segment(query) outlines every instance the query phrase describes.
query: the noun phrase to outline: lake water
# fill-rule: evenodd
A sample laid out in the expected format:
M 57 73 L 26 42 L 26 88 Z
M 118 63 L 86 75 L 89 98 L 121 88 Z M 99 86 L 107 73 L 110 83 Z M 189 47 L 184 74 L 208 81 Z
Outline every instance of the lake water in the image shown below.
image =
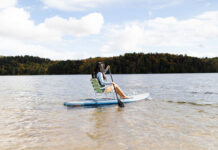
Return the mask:
M 116 105 L 108 107 L 96 108 L 68 108 L 62 105 L 65 101 L 69 101 L 93 97 L 95 96 L 90 83 L 90 75 L 30 76 L 0 76 L 0 149 L 3 150 L 37 150 L 41 149 L 52 150 L 142 150 L 217 150 L 218 146 L 218 74 L 156 74 L 124 75 L 114 75 L 114 80 L 128 95 L 139 94 L 149 92 L 152 98 L 151 100 L 142 101 L 125 105 L 125 107 L 121 109 Z

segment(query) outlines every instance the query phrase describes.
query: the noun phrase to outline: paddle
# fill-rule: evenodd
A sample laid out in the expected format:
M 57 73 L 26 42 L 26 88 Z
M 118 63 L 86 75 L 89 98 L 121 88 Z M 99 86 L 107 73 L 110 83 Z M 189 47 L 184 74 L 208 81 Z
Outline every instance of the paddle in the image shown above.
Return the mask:
M 120 107 L 124 107 L 124 103 L 119 99 L 116 91 L 115 85 L 113 84 L 114 89 L 116 94 L 116 96 L 118 103 L 119 108 Z M 113 79 L 110 68 L 109 67 L 109 71 L 112 82 L 113 82 Z

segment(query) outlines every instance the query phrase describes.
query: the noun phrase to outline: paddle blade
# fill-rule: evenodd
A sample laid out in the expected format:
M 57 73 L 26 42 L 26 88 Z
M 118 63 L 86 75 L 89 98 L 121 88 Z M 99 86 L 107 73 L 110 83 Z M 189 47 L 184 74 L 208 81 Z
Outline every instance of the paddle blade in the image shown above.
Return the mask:
M 119 100 L 118 101 L 118 106 L 120 107 L 124 107 L 124 103 Z

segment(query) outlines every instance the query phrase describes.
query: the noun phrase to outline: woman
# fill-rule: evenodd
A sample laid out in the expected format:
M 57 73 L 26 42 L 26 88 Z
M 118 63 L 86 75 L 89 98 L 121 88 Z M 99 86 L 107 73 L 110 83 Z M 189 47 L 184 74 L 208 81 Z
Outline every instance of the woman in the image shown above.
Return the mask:
M 114 90 L 112 89 L 115 87 L 117 93 L 120 97 L 121 98 L 128 98 L 119 87 L 118 85 L 113 82 L 108 82 L 107 83 L 105 74 L 108 70 L 109 68 L 110 70 L 110 66 L 107 66 L 105 70 L 104 69 L 104 64 L 100 62 L 99 62 L 96 64 L 95 73 L 94 72 L 95 76 L 98 80 L 100 85 L 105 88 L 104 92 L 106 93 L 111 92 Z M 113 88 L 113 86 L 114 84 L 114 86 Z

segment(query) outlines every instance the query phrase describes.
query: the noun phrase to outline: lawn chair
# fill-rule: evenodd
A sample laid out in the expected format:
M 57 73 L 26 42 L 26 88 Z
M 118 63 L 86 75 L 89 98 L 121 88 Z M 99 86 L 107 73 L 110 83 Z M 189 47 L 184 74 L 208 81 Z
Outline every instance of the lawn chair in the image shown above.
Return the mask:
M 91 81 L 91 83 L 93 87 L 95 94 L 96 98 L 100 93 L 100 95 L 104 94 L 104 95 L 108 96 L 109 93 L 104 93 L 106 92 L 103 91 L 106 90 L 102 87 L 101 86 L 96 78 L 92 78 Z M 114 93 L 113 91 L 111 92 L 110 93 Z

